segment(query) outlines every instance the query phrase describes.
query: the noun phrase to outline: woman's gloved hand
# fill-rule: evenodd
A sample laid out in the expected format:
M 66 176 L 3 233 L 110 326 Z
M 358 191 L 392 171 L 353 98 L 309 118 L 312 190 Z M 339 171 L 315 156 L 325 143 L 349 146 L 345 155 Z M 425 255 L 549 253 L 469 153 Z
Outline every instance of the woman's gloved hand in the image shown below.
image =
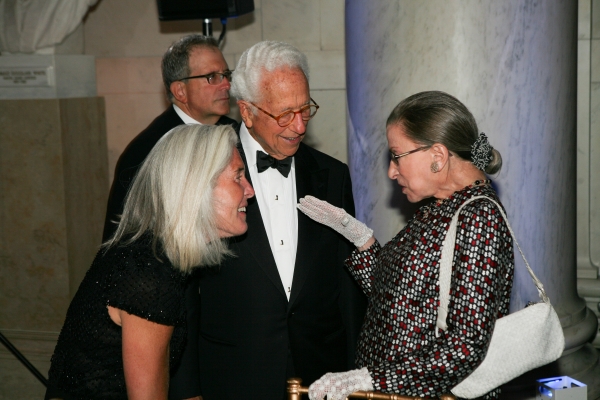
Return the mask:
M 365 368 L 343 372 L 326 374 L 309 386 L 309 400 L 322 400 L 326 395 L 328 400 L 345 400 L 351 394 L 357 391 L 373 391 L 372 379 L 366 367 Z
M 373 230 L 369 228 L 364 224 L 351 216 L 343 209 L 334 206 L 324 201 L 311 196 L 306 196 L 299 200 L 298 209 L 312 219 L 320 223 L 332 228 L 349 240 L 357 247 L 363 246 L 373 235 Z

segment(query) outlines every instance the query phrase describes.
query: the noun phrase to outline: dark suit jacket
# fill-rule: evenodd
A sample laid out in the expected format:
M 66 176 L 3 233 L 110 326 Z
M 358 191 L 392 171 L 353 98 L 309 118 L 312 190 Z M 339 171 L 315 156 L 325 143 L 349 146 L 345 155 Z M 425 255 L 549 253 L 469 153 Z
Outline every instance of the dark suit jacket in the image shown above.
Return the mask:
M 108 200 L 107 209 L 103 234 L 103 242 L 107 240 L 113 235 L 116 230 L 117 225 L 114 221 L 118 221 L 118 216 L 122 214 L 126 194 L 138 169 L 154 146 L 160 138 L 173 128 L 184 123 L 177 114 L 173 106 L 169 106 L 167 110 L 157 117 L 151 124 L 132 140 L 120 156 L 116 166 L 114 177 Z M 223 115 L 218 121 L 216 125 L 229 124 L 237 124 L 235 121 Z
M 288 302 L 269 244 L 257 201 L 253 197 L 247 208 L 248 232 L 242 236 L 231 240 L 230 247 L 236 256 L 227 260 L 219 268 L 203 269 L 200 284 L 201 309 L 199 350 L 201 391 L 205 400 L 248 399 L 284 399 L 286 380 L 292 374 L 303 379 L 304 384 L 309 384 L 327 372 L 343 371 L 354 368 L 354 350 L 366 307 L 366 299 L 342 264 L 354 247 L 340 235 L 331 229 L 313 221 L 298 210 L 298 244 L 291 296 Z M 302 143 L 295 157 L 297 198 L 310 194 L 355 214 L 349 171 L 346 165 Z

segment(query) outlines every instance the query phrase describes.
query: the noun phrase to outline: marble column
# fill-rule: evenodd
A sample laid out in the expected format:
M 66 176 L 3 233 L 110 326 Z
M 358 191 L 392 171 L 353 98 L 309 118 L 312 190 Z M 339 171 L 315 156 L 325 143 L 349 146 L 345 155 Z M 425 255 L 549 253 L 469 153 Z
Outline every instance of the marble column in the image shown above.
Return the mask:
M 600 201 L 600 159 L 594 156 L 600 151 L 600 45 L 600 8 L 591 6 L 598 3 L 594 0 L 579 0 L 578 25 L 578 51 L 577 130 L 577 263 L 578 293 L 585 298 L 589 308 L 600 318 Z M 592 344 L 600 349 L 600 333 Z
M 566 349 L 560 360 L 544 369 L 534 371 L 504 386 L 505 399 L 533 399 L 535 379 L 559 375 L 568 375 L 589 385 L 588 399 L 600 399 L 600 374 L 597 350 L 587 343 L 596 335 L 597 319 L 577 293 L 575 243 L 577 3 L 570 0 L 514 0 L 496 1 L 432 0 L 425 2 L 406 0 L 382 0 L 375 2 L 346 0 L 346 58 L 348 105 L 349 160 L 353 181 L 358 217 L 372 227 L 380 241 L 386 242 L 403 226 L 416 207 L 408 202 L 386 175 L 388 162 L 385 134 L 385 120 L 395 105 L 405 97 L 422 90 L 441 90 L 453 94 L 468 106 L 492 144 L 501 152 L 504 161 L 502 171 L 492 178 L 507 211 L 517 238 L 537 275 L 542 281 L 561 319 L 566 339 Z M 513 311 L 539 298 L 520 258 L 516 258 L 516 274 L 511 305 Z

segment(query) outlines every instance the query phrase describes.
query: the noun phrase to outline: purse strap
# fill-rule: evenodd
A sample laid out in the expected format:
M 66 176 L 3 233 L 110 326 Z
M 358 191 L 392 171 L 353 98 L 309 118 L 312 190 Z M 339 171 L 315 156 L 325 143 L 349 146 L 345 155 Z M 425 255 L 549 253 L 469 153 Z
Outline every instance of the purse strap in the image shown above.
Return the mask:
M 541 300 L 550 305 L 550 302 L 544 290 L 543 285 L 534 273 L 525 257 L 525 256 L 516 239 L 507 217 L 501 206 L 494 200 L 487 196 L 474 196 L 463 203 L 457 210 L 452 219 L 447 233 L 442 246 L 442 253 L 440 261 L 439 282 L 439 298 L 440 302 L 436 324 L 436 337 L 440 336 L 440 330 L 447 330 L 447 325 L 446 320 L 447 318 L 450 293 L 450 287 L 455 246 L 456 235 L 459 215 L 463 208 L 471 202 L 480 199 L 485 199 L 491 202 L 497 206 L 506 223 L 509 231 L 524 261 L 526 267 L 537 289 Z

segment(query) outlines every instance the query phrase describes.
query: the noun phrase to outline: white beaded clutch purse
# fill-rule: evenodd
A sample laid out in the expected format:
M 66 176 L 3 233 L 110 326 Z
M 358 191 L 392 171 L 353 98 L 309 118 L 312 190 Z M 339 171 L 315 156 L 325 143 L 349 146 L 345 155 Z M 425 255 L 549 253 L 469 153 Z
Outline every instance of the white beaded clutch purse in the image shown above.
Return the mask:
M 517 241 L 504 211 L 497 202 L 486 196 L 475 196 L 462 204 L 453 217 L 443 245 L 440 264 L 439 283 L 440 303 L 435 333 L 448 328 L 446 322 L 450 292 L 450 287 L 456 235 L 459 214 L 463 207 L 474 200 L 485 199 L 495 204 L 504 218 L 515 243 L 538 290 L 541 301 L 497 320 L 494 328 L 493 335 L 483 362 L 467 377 L 450 391 L 455 395 L 467 399 L 479 397 L 528 371 L 557 360 L 562 354 L 564 347 L 564 336 L 559 319 L 548 298 L 541 283 L 530 267 Z

